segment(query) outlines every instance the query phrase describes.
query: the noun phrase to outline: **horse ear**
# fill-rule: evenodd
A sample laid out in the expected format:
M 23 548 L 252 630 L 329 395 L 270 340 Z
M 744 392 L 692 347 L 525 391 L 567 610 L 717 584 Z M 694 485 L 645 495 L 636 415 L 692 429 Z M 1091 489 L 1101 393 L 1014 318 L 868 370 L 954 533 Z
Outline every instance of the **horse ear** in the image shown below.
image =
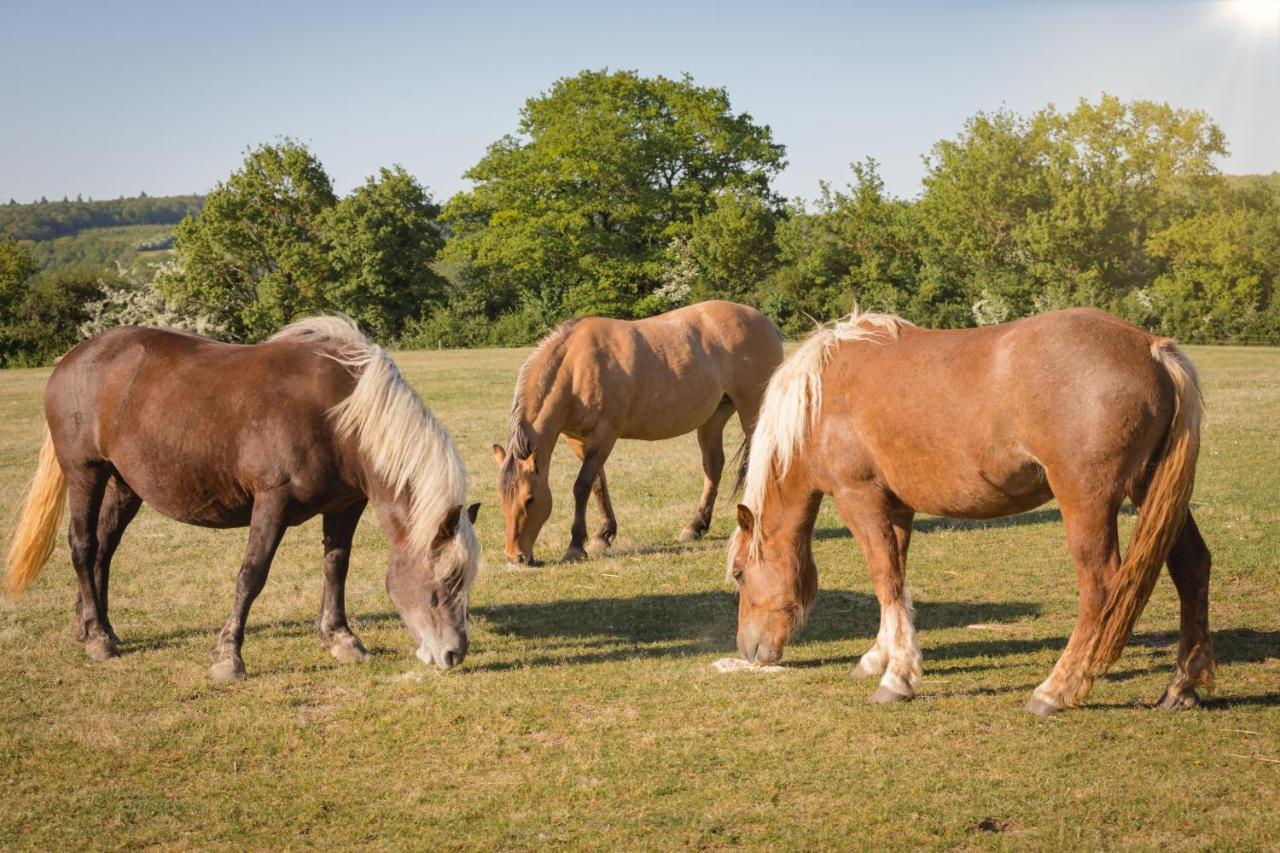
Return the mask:
M 492 447 L 492 452 L 496 462 L 500 467 L 505 462 L 506 452 L 504 448 L 498 444 L 494 444 Z
M 739 527 L 749 534 L 753 529 L 755 520 L 752 512 L 745 504 L 738 504 L 737 509 L 737 522 Z
M 449 509 L 440 525 L 435 538 L 435 543 L 440 543 L 452 539 L 457 531 L 463 509 L 462 505 L 454 505 Z
M 474 524 L 478 515 L 481 504 L 477 502 L 470 505 L 467 509 L 467 514 L 471 523 Z

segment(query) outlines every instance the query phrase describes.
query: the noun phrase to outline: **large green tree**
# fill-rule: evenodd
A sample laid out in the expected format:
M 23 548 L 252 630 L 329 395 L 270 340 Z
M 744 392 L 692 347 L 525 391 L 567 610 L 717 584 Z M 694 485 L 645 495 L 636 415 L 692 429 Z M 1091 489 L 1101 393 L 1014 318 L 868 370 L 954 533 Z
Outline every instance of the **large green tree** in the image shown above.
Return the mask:
M 1197 193 L 1219 179 L 1213 158 L 1226 152 L 1224 136 L 1203 112 L 1180 110 L 1147 101 L 1126 102 L 1105 94 L 1096 104 L 1082 101 L 1068 114 L 1049 106 L 1027 119 L 1005 111 L 974 116 L 957 139 L 938 142 L 930 157 L 918 211 L 927 233 L 927 278 L 959 282 L 977 321 L 1006 319 L 1046 308 L 1077 304 L 1117 307 L 1125 295 L 1157 274 L 1146 248 L 1147 237 L 1189 213 Z
M 745 113 L 734 113 L 726 90 L 696 86 L 692 79 L 645 78 L 632 71 L 588 71 L 555 82 L 550 91 L 528 100 L 521 111 L 518 133 L 499 139 L 466 175 L 476 186 L 448 201 L 443 216 L 452 233 L 443 254 L 460 268 L 465 300 L 491 317 L 518 306 L 533 306 L 548 324 L 570 314 L 644 315 L 668 306 L 656 292 L 667 280 L 673 245 L 690 237 L 695 217 L 710 214 L 725 191 L 744 193 L 776 206 L 768 181 L 785 165 L 783 147 L 773 142 L 770 130 Z
M 381 340 L 399 339 L 407 321 L 444 305 L 446 281 L 432 269 L 433 262 L 444 241 L 435 222 L 440 210 L 424 188 L 403 167 L 385 168 L 323 214 L 321 228 L 334 282 L 325 295 L 328 303 L 339 307 L 358 321 L 365 330 Z
M 430 267 L 443 242 L 435 218 L 439 211 L 424 187 L 400 167 L 382 170 L 340 201 L 320 161 L 302 143 L 286 140 L 250 150 L 242 167 L 208 194 L 201 215 L 182 220 L 175 232 L 176 265 L 157 279 L 163 294 L 198 311 L 236 340 L 260 340 L 302 314 L 336 309 L 352 316 L 375 338 L 391 341 L 401 335 L 406 321 L 443 303 L 444 282 Z
M 262 145 L 249 152 L 242 167 L 207 195 L 201 215 L 181 220 L 175 231 L 177 274 L 161 278 L 160 286 L 173 296 L 197 305 L 209 314 L 225 318 L 234 337 L 243 340 L 261 339 L 302 312 L 326 308 L 325 288 L 329 283 L 331 269 L 320 241 L 320 214 L 337 203 L 329 178 L 317 158 L 302 144 L 287 139 L 278 145 Z

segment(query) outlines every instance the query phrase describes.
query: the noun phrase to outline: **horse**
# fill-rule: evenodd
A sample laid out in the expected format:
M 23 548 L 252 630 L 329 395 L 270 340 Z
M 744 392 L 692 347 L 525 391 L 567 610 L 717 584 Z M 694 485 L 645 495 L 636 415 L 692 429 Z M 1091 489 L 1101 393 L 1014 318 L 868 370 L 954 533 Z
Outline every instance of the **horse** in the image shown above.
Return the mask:
M 145 502 L 170 519 L 211 528 L 249 527 L 248 544 L 238 575 L 233 609 L 213 648 L 212 678 L 227 682 L 245 677 L 241 648 L 250 607 L 263 587 L 284 529 L 322 515 L 324 591 L 316 629 L 322 642 L 338 662 L 362 661 L 368 654 L 346 620 L 344 590 L 353 535 L 365 507 L 371 502 L 391 545 L 386 588 L 414 642 L 419 660 L 446 670 L 462 662 L 468 648 L 468 593 L 477 572 L 480 551 L 473 528 L 478 503 L 463 511 L 468 476 L 451 438 L 400 374 L 388 352 L 368 341 L 346 317 L 315 317 L 291 324 L 260 345 L 232 345 L 171 329 L 120 327 L 100 334 L 66 353 L 52 372 L 44 392 L 45 436 L 34 479 L 8 554 L 7 592 L 15 599 L 35 580 L 50 556 L 65 504 L 70 508 L 69 541 L 78 587 L 75 611 L 77 634 L 91 660 L 117 657 L 119 640 L 108 617 L 108 584 L 112 558 L 128 525 Z
M 774 374 L 767 390 L 753 440 L 743 496 L 729 548 L 728 568 L 739 592 L 738 650 L 752 664 L 774 664 L 815 598 L 818 574 L 810 546 L 822 496 L 829 495 L 864 555 L 881 609 L 878 637 L 853 670 L 856 676 L 881 678 L 873 702 L 907 701 L 920 686 L 923 671 L 904 574 L 915 512 L 958 518 L 988 519 L 1024 512 L 1057 498 L 1079 587 L 1079 619 L 1050 676 L 1035 689 L 1026 709 L 1042 716 L 1080 703 L 1121 652 L 1166 560 L 1181 602 L 1181 634 L 1175 674 L 1158 705 L 1170 709 L 1190 708 L 1199 702 L 1195 687 L 1211 688 L 1215 665 L 1208 625 L 1209 553 L 1189 509 L 1198 452 L 1202 402 L 1194 367 L 1173 342 L 1093 309 L 1070 309 L 977 329 L 927 331 L 894 316 L 858 312 L 811 335 Z M 1126 496 L 1139 508 L 1136 525 L 1123 560 L 1118 547 L 1117 515 Z
M 616 535 L 617 525 L 603 468 L 618 438 L 662 440 L 697 431 L 704 475 L 702 495 L 692 521 L 678 534 L 681 541 L 697 540 L 708 530 L 724 464 L 723 429 L 735 410 L 745 435 L 750 438 L 767 380 L 782 359 L 781 337 L 773 322 L 751 307 L 723 301 L 706 301 L 635 322 L 587 316 L 566 321 L 543 339 L 522 365 L 515 386 L 507 445 L 492 446 L 499 469 L 499 492 L 506 521 L 505 557 L 513 564 L 533 564 L 533 544 L 551 512 L 552 498 L 548 482 L 552 452 L 561 433 L 582 464 L 573 488 L 575 511 L 570 544 L 562 560 L 575 561 L 587 558 L 585 508 L 588 495 L 594 491 L 603 524 L 592 543 L 608 548 Z

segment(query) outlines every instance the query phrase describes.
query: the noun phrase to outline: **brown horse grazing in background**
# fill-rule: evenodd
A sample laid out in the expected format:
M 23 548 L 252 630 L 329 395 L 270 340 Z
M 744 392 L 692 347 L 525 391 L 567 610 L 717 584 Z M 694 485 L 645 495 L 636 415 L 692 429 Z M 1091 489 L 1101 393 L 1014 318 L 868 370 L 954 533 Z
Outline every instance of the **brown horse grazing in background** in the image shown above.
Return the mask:
M 557 439 L 562 433 L 583 464 L 574 485 L 575 514 L 566 561 L 586 558 L 585 504 L 594 490 L 604 524 L 595 539 L 607 547 L 618 530 L 602 468 L 619 437 L 659 441 L 697 430 L 705 478 L 700 503 L 692 521 L 680 534 L 682 540 L 697 539 L 708 529 L 724 463 L 723 428 L 735 410 L 749 441 L 767 380 L 782 359 L 781 336 L 772 322 L 753 308 L 724 301 L 708 301 L 635 322 L 588 316 L 566 322 L 544 339 L 522 366 L 516 384 L 507 446 L 494 445 L 493 451 L 500 468 L 499 491 L 506 520 L 506 557 L 512 563 L 532 563 L 534 542 L 551 512 L 552 500 L 548 481 L 551 456 Z
M 15 598 L 33 582 L 51 553 L 64 502 L 70 506 L 70 550 L 79 585 L 75 621 L 89 657 L 100 661 L 116 655 L 118 640 L 108 618 L 108 581 L 112 557 L 124 531 L 144 501 L 163 514 L 186 523 L 216 528 L 249 527 L 248 546 L 238 577 L 234 607 L 213 648 L 212 676 L 223 681 L 244 677 L 241 649 L 249 608 L 265 584 L 272 558 L 286 528 L 322 514 L 324 539 L 324 591 L 317 628 L 322 641 L 338 661 L 362 660 L 367 652 L 346 621 L 344 589 L 353 534 L 366 504 L 371 502 L 392 546 L 386 586 L 424 661 L 446 669 L 461 662 L 467 650 L 468 591 L 478 568 L 479 550 L 472 526 L 478 505 L 462 513 L 467 474 L 451 439 L 401 376 L 387 352 L 371 343 L 343 318 L 318 317 L 290 325 L 265 344 L 234 346 L 172 330 L 123 327 L 102 334 L 69 351 L 52 373 L 45 390 L 46 436 L 33 486 L 9 552 L 6 588 Z
M 758 420 L 737 531 L 730 543 L 729 568 L 740 589 L 738 648 L 753 663 L 773 663 L 816 595 L 817 576 L 810 544 L 819 504 L 827 493 L 864 553 L 881 608 L 880 632 L 854 674 L 883 677 L 872 701 L 909 700 L 921 682 L 921 660 L 905 585 L 906 559 L 914 512 L 983 520 L 1023 512 L 1057 498 L 1081 592 L 1079 620 L 1053 672 L 1035 691 L 1027 709 L 1042 715 L 1078 703 L 1120 654 L 1166 560 L 1181 600 L 1181 639 L 1175 675 L 1160 704 L 1169 709 L 1197 704 L 1196 686 L 1211 686 L 1215 666 L 1208 626 L 1209 553 L 1188 510 L 1198 451 L 1202 400 L 1193 368 L 1175 345 L 1097 310 L 1073 309 L 978 329 L 935 331 L 916 328 L 893 316 L 858 314 L 816 333 L 774 373 Z M 1126 496 L 1139 508 L 1137 524 L 1123 561 L 1119 549 L 1116 516 Z

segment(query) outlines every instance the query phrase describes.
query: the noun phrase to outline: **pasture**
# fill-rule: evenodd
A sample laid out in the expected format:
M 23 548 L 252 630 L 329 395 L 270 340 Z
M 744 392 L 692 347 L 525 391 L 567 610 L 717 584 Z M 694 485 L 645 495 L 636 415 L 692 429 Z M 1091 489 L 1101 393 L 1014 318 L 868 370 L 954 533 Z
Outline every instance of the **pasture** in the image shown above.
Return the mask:
M 1135 848 L 1274 847 L 1280 838 L 1280 349 L 1191 348 L 1206 394 L 1208 418 L 1193 509 L 1214 555 L 1211 617 L 1220 664 L 1217 692 L 1198 710 L 1174 715 L 1151 708 L 1170 678 L 1177 635 L 1177 596 L 1163 576 L 1127 650 L 1084 707 L 1042 721 L 1021 710 L 1031 691 L 1048 673 L 1075 621 L 1077 588 L 1054 507 L 987 524 L 917 518 L 909 578 L 925 660 L 925 685 L 914 703 L 869 705 L 874 682 L 851 680 L 848 672 L 875 635 L 878 613 L 861 555 L 827 503 L 816 528 L 822 591 L 780 674 L 717 674 L 710 664 L 734 651 L 735 597 L 723 574 L 733 502 L 722 492 L 709 538 L 689 545 L 674 542 L 697 501 L 702 476 L 694 436 L 660 444 L 620 442 L 607 468 L 620 528 L 613 550 L 585 564 L 506 567 L 490 444 L 503 441 L 512 386 L 524 349 L 400 353 L 401 368 L 454 436 L 470 468 L 486 562 L 473 593 L 471 650 L 463 668 L 446 674 L 423 668 L 383 589 L 387 544 L 368 512 L 357 536 L 346 599 L 353 626 L 374 656 L 363 665 L 337 665 L 313 635 L 321 588 L 319 520 L 289 532 L 252 614 L 244 648 L 249 680 L 228 686 L 209 680 L 209 649 L 230 605 L 246 533 L 187 528 L 145 509 L 126 534 L 114 564 L 110 603 L 123 657 L 91 664 L 72 634 L 73 575 L 65 542 L 23 601 L 0 603 L 0 847 L 289 846 L 504 847 L 954 846 Z M 0 502 L 7 522 L 14 516 L 41 441 L 40 392 L 48 370 L 0 372 Z M 551 472 L 556 505 L 537 547 L 539 559 L 557 558 L 568 541 L 576 460 L 562 444 Z

